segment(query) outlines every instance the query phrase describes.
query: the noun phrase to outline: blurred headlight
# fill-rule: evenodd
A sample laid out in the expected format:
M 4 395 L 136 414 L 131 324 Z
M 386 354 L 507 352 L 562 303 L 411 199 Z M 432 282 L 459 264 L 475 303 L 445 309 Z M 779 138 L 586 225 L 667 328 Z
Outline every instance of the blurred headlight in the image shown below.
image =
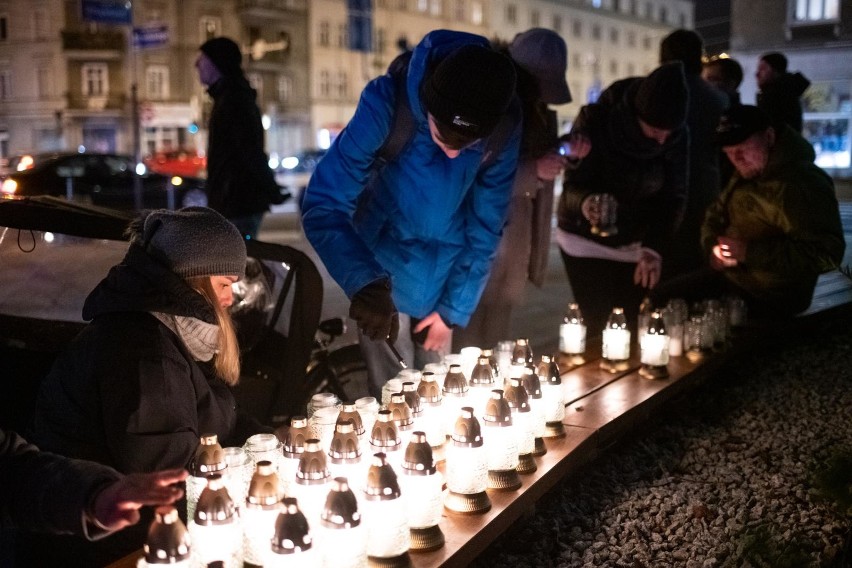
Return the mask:
M 17 171 L 22 171 L 30 169 L 34 166 L 34 158 L 29 155 L 25 155 L 21 157 L 19 162 L 16 168 Z
M 281 160 L 280 164 L 282 168 L 286 169 L 291 170 L 297 167 L 299 163 L 298 157 L 293 156 L 289 157 L 286 157 Z
M 0 186 L 0 192 L 10 195 L 15 195 L 18 185 L 16 181 L 10 178 L 6 178 Z
M 182 185 L 184 179 L 179 176 L 172 176 L 171 181 L 172 185 L 176 187 Z

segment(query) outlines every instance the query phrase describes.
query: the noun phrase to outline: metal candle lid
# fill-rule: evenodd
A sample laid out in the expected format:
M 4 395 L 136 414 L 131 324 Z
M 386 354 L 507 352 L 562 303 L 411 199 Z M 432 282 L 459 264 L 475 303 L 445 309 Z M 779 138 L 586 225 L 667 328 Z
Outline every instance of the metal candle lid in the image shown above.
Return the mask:
M 480 356 L 476 364 L 471 371 L 471 375 L 470 384 L 477 386 L 485 386 L 485 387 L 493 385 L 495 381 L 494 372 L 488 357 Z
M 206 477 L 216 473 L 220 473 L 227 468 L 227 464 L 222 447 L 218 442 L 218 438 L 216 434 L 202 434 L 200 437 L 200 443 L 195 452 L 191 465 L 190 470 L 193 476 L 200 477 Z
M 402 392 L 391 394 L 391 398 L 387 408 L 391 413 L 393 420 L 400 431 L 405 431 L 411 429 L 413 425 L 413 416 L 410 408 L 406 401 L 405 396 Z
M 468 390 L 468 383 L 459 364 L 451 364 L 448 372 L 444 380 L 443 391 L 445 395 L 463 396 Z
M 474 414 L 472 407 L 461 407 L 461 414 L 456 420 L 452 437 L 453 445 L 459 447 L 482 447 L 483 441 L 480 425 Z
M 393 419 L 391 411 L 387 409 L 383 409 L 379 411 L 371 433 L 370 444 L 375 447 L 382 448 L 390 451 L 397 450 L 401 444 L 401 440 L 397 426 Z
M 504 396 L 504 391 L 500 389 L 491 390 L 490 397 L 486 403 L 485 412 L 483 419 L 487 426 L 494 427 L 507 427 L 512 425 L 511 407 Z
M 402 466 L 404 474 L 411 475 L 431 475 L 436 474 L 437 470 L 433 455 L 432 449 L 427 440 L 426 434 L 421 431 L 413 432 L 408 445 L 406 449 Z
M 274 553 L 282 555 L 301 553 L 312 548 L 312 539 L 307 520 L 299 508 L 295 498 L 287 497 L 282 500 L 283 510 L 277 517 L 275 525 L 275 532 L 271 544 L 271 548 Z
M 422 414 L 422 407 L 419 393 L 418 395 L 417 386 L 414 382 L 408 381 L 403 382 L 402 391 L 406 403 L 410 409 L 413 417 L 416 417 Z
M 321 514 L 321 522 L 324 527 L 334 529 L 346 529 L 356 527 L 361 524 L 361 515 L 358 510 L 357 500 L 345 477 L 336 477 L 332 482 L 332 486 L 327 497 L 324 508 Z
M 420 399 L 421 405 L 434 406 L 441 405 L 442 397 L 441 389 L 434 377 L 434 373 L 430 371 L 423 371 L 422 378 L 417 388 Z
M 283 445 L 283 456 L 293 459 L 298 459 L 305 449 L 305 444 L 309 436 L 307 424 L 307 418 L 304 416 L 294 416 L 291 420 L 291 425 L 284 438 Z
M 518 412 L 530 412 L 529 397 L 522 383 L 522 379 L 514 377 L 509 379 L 509 385 L 504 391 L 504 396 L 511 408 Z
M 547 355 L 542 355 L 537 370 L 537 374 L 540 380 L 550 385 L 561 385 L 561 377 L 559 369 L 555 359 Z
M 523 385 L 530 399 L 541 399 L 542 397 L 541 384 L 538 376 L 533 369 L 526 367 L 525 371 L 521 377 Z
M 326 483 L 331 474 L 327 466 L 326 458 L 320 446 L 320 440 L 313 438 L 306 440 L 304 451 L 299 458 L 299 462 L 296 474 L 296 483 L 303 485 L 313 485 Z
M 515 364 L 533 364 L 533 354 L 527 338 L 520 338 L 515 341 L 512 353 L 512 362 Z
M 202 491 L 197 502 L 193 521 L 197 524 L 205 526 L 230 524 L 235 521 L 236 507 L 225 486 L 221 474 L 213 474 L 208 479 L 207 485 Z
M 387 461 L 385 452 L 375 453 L 368 472 L 366 487 L 364 491 L 367 500 L 372 501 L 383 501 L 396 499 L 400 497 L 401 493 L 395 472 Z
M 145 544 L 143 546 L 145 561 L 149 564 L 172 564 L 190 558 L 191 544 L 190 537 L 186 527 L 180 520 L 177 510 L 174 506 L 160 506 L 155 509 L 155 518 L 149 527 Z
M 362 453 L 360 447 L 358 435 L 355 431 L 352 421 L 348 420 L 338 420 L 328 453 L 333 464 L 354 463 L 359 461 Z
M 360 436 L 365 433 L 365 429 L 362 418 L 356 406 L 355 402 L 348 401 L 348 402 L 343 403 L 341 412 L 338 414 L 337 423 L 339 424 L 344 421 L 347 420 L 351 421 L 353 425 L 355 433 Z
M 279 479 L 275 469 L 271 462 L 267 460 L 262 460 L 257 462 L 255 471 L 251 479 L 248 490 L 246 500 L 247 507 L 269 509 L 277 507 L 281 496 L 278 491 L 279 483 Z

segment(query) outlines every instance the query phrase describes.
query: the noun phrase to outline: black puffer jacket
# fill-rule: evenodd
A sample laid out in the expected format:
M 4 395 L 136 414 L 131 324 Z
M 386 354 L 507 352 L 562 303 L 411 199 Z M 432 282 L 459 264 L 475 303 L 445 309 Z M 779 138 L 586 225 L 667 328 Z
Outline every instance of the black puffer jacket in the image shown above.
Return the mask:
M 638 242 L 662 254 L 667 240 L 671 237 L 681 218 L 685 204 L 688 161 L 687 154 L 687 131 L 685 127 L 675 130 L 663 146 L 643 136 L 631 100 L 640 79 L 632 78 L 616 82 L 603 93 L 600 102 L 582 107 L 572 130 L 586 135 L 591 140 L 591 151 L 576 169 L 566 171 L 564 184 L 558 207 L 558 224 L 561 229 L 612 247 Z M 591 234 L 590 225 L 581 212 L 581 203 L 592 193 L 609 193 L 617 198 L 617 235 L 603 238 Z
M 803 123 L 802 108 L 800 98 L 809 86 L 811 82 L 800 73 L 783 73 L 758 93 L 756 99 L 757 106 L 766 113 L 775 124 L 786 124 L 798 133 L 802 132 Z
M 150 311 L 193 317 L 213 324 L 214 312 L 204 298 L 189 287 L 185 281 L 157 262 L 138 245 L 132 244 L 122 264 L 116 265 L 87 298 L 83 311 L 84 318 L 93 320 L 57 360 L 43 384 L 38 398 L 31 439 L 44 450 L 107 464 L 125 473 L 150 471 L 188 466 L 202 433 L 217 433 L 224 445 L 244 440 L 231 440 L 236 424 L 235 402 L 228 386 L 213 375 L 212 368 L 194 361 L 179 337 L 152 315 Z
M 280 190 L 268 165 L 268 157 L 264 150 L 264 136 L 260 112 L 256 103 L 256 92 L 242 75 L 224 77 L 207 90 L 214 100 L 209 120 L 207 165 L 208 173 L 206 185 L 209 198 L 209 206 L 229 218 L 241 217 L 267 211 L 270 203 L 282 203 Z

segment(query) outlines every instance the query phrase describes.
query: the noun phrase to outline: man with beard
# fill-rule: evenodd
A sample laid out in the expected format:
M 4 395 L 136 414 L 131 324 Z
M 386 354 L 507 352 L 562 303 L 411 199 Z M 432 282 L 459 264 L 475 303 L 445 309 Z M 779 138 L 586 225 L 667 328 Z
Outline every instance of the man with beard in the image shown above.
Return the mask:
M 773 125 L 767 115 L 757 107 L 744 105 L 729 110 L 722 118 L 716 132 L 718 141 L 736 171 L 718 200 L 708 209 L 702 230 L 702 245 L 709 258 L 709 269 L 686 276 L 675 286 L 662 287 L 656 291 L 656 300 L 679 295 L 693 300 L 734 292 L 743 296 L 755 314 L 767 316 L 789 316 L 808 309 L 817 279 L 821 273 L 837 268 L 843 256 L 845 245 L 838 207 L 831 178 L 814 164 L 815 154 L 810 144 L 790 127 L 782 124 Z

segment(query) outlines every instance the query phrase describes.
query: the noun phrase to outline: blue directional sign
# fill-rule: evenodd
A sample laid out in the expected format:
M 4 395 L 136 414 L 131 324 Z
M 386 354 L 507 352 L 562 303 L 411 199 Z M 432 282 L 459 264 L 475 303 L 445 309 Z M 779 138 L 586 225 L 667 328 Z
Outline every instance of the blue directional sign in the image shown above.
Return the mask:
M 368 52 L 372 51 L 372 0 L 347 0 L 348 17 L 349 45 L 349 50 Z
M 116 24 L 132 24 L 132 2 L 129 0 L 81 0 L 82 19 L 85 21 Z
M 167 45 L 169 40 L 169 33 L 167 24 L 160 24 L 156 25 L 150 25 L 142 27 L 133 27 L 133 43 L 134 47 L 142 49 L 147 48 L 161 47 Z

